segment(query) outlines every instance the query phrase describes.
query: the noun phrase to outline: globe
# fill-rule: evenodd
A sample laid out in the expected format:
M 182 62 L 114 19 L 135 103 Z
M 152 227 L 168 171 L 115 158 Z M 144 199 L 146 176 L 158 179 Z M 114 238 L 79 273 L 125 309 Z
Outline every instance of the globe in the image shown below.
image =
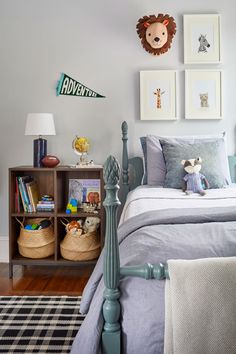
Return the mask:
M 80 165 L 84 165 L 87 164 L 87 155 L 90 146 L 89 141 L 86 137 L 80 137 L 76 136 L 72 143 L 72 146 L 75 153 L 80 156 L 80 160 L 78 164 Z

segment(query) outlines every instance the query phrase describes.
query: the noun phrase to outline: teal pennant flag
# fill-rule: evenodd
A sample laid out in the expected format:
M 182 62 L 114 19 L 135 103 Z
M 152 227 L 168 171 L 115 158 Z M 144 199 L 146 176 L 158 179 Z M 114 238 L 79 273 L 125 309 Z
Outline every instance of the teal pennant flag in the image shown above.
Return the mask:
M 56 89 L 57 96 L 61 95 L 78 96 L 82 97 L 101 98 L 105 98 L 105 96 L 103 96 L 85 86 L 81 83 L 73 79 L 67 75 L 63 73 L 62 73 Z

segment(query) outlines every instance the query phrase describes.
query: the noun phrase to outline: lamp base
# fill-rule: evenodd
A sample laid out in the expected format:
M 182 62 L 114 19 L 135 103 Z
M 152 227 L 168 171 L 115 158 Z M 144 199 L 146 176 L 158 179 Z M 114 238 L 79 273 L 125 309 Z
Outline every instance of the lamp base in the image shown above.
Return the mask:
M 47 140 L 45 139 L 39 138 L 34 140 L 34 144 L 33 159 L 33 163 L 34 167 L 43 167 L 42 160 L 47 154 Z

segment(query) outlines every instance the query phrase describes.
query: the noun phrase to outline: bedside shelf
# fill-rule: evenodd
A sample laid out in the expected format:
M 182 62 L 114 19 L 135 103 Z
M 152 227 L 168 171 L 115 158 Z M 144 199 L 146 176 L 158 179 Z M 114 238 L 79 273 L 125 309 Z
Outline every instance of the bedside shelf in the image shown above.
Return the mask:
M 36 259 L 32 259 L 24 257 L 18 254 L 11 260 L 13 264 L 22 265 L 20 264 L 27 265 L 50 265 L 55 262 L 55 260 L 54 256 L 46 257 L 48 258 Z
M 79 219 L 85 219 L 87 217 L 100 217 L 99 237 L 102 249 L 104 242 L 104 237 L 105 215 L 103 206 L 97 213 L 86 213 L 81 210 L 76 213 L 66 214 L 66 206 L 68 201 L 69 183 L 69 179 L 100 179 L 100 185 L 101 205 L 104 197 L 103 171 L 102 167 L 74 168 L 67 167 L 47 168 L 34 168 L 30 166 L 22 166 L 9 169 L 9 274 L 12 278 L 14 265 L 26 265 L 61 266 L 82 267 L 95 265 L 98 260 L 84 261 L 70 261 L 62 258 L 60 252 L 60 243 L 66 234 L 64 225 L 61 222 L 61 217 L 70 220 L 74 218 Z M 48 258 L 36 259 L 25 258 L 19 254 L 17 240 L 20 233 L 20 225 L 16 218 L 44 218 L 51 218 L 53 223 L 54 230 L 55 244 L 54 255 Z M 36 182 L 39 188 L 40 195 L 48 194 L 54 196 L 55 208 L 54 212 L 45 212 L 27 213 L 23 211 L 15 212 L 15 199 L 16 177 L 31 175 Z
M 81 211 L 79 211 L 76 213 L 67 214 L 65 211 L 66 210 L 60 210 L 57 212 L 57 216 L 59 217 L 72 218 L 84 218 L 89 217 L 96 216 L 100 217 L 102 213 L 100 209 L 98 212 L 99 213 L 89 213 Z
M 28 218 L 32 217 L 36 218 L 40 217 L 41 218 L 46 217 L 44 218 L 53 217 L 55 216 L 55 213 L 53 212 L 40 212 L 32 213 L 18 212 L 14 212 L 10 214 L 12 215 L 10 216 L 15 217 L 24 217 Z

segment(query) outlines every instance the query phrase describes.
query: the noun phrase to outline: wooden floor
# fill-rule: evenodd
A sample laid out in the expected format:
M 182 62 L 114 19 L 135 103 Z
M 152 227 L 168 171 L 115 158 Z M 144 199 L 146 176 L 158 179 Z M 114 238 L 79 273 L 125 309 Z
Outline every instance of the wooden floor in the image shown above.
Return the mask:
M 74 296 L 81 295 L 84 288 L 91 274 L 93 267 L 79 268 L 75 268 L 63 267 L 55 269 L 54 267 L 30 267 L 14 266 L 14 274 L 13 279 L 9 279 L 8 270 L 8 264 L 4 263 L 0 263 L 0 296 L 5 295 L 72 295 Z

